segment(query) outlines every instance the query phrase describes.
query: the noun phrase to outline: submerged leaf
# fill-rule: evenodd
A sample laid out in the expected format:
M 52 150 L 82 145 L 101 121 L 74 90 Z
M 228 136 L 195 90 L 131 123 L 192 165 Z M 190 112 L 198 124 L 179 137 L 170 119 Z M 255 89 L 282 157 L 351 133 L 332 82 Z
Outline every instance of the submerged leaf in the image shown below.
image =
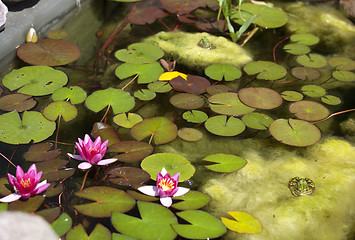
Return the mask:
M 118 185 L 125 186 L 140 185 L 146 182 L 150 179 L 150 175 L 142 169 L 133 167 L 115 167 L 108 172 L 108 178 L 110 182 Z
M 122 153 L 116 156 L 115 156 L 119 161 L 126 162 L 138 161 L 150 155 L 153 151 L 153 146 L 149 144 L 144 142 L 132 141 L 122 141 L 116 143 L 112 145 L 108 148 L 108 151 L 111 152 Z
M 203 137 L 203 133 L 200 131 L 194 128 L 180 128 L 178 132 L 178 136 L 182 139 L 186 141 L 198 141 L 202 139 Z
M 0 98 L 0 109 L 6 111 L 14 111 L 21 112 L 32 109 L 37 103 L 31 96 L 22 94 L 9 94 L 11 95 L 6 95 Z

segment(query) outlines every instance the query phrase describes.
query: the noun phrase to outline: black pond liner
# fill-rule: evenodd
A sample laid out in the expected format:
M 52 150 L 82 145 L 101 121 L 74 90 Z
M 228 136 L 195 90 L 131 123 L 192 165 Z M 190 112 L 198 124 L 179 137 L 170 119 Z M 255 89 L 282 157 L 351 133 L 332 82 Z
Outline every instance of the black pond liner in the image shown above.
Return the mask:
M 7 6 L 9 11 L 14 12 L 22 11 L 23 9 L 32 7 L 40 1 L 38 0 L 2 0 L 3 3 Z

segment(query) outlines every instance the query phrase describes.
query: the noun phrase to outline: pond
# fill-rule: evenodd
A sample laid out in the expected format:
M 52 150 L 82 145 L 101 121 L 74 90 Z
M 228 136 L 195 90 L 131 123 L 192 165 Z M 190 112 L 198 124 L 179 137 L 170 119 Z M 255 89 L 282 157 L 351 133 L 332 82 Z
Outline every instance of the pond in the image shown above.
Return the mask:
M 0 210 L 23 211 L 43 216 L 61 239 L 251 239 L 255 240 L 284 239 L 354 239 L 355 142 L 354 84 L 355 78 L 355 28 L 352 22 L 333 6 L 308 4 L 300 2 L 252 2 L 221 0 L 190 1 L 184 0 L 104 1 L 85 1 L 62 21 L 39 38 L 32 32 L 17 50 L 17 57 L 1 75 L 0 120 L 1 162 L 0 179 Z

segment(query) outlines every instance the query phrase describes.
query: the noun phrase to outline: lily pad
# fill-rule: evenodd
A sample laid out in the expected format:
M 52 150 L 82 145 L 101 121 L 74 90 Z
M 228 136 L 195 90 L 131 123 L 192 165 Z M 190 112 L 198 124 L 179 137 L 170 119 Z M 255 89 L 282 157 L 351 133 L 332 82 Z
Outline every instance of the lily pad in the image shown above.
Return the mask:
M 139 192 L 131 190 L 127 190 L 127 194 L 130 195 L 130 196 L 138 201 L 151 202 L 153 202 L 158 200 L 158 197 L 155 197 L 143 194 Z
M 109 147 L 108 150 L 110 152 L 123 153 L 116 156 L 114 157 L 117 157 L 119 161 L 126 162 L 138 161 L 150 155 L 153 151 L 153 146 L 149 144 L 144 142 L 130 141 L 122 141 L 114 144 Z
M 297 118 L 308 121 L 317 121 L 326 118 L 329 114 L 329 110 L 319 103 L 311 101 L 307 101 L 303 100 L 304 101 L 298 101 L 290 105 L 289 110 L 292 114 L 293 112 Z
M 20 59 L 29 64 L 33 65 L 56 66 L 64 65 L 76 61 L 80 56 L 80 49 L 74 44 L 64 40 L 56 39 L 41 39 L 34 43 L 30 42 L 23 45 L 17 49 L 17 54 Z
M 338 105 L 342 102 L 341 99 L 335 96 L 331 95 L 325 95 L 321 97 L 321 101 L 329 105 Z
M 143 101 L 148 101 L 154 99 L 156 97 L 156 93 L 154 91 L 147 89 L 141 89 L 139 90 L 135 92 L 134 91 L 134 96 L 139 99 Z
M 182 182 L 192 177 L 196 169 L 191 164 L 184 156 L 172 153 L 157 153 L 147 157 L 142 161 L 141 165 L 142 169 L 149 173 L 152 179 L 156 180 L 157 175 L 164 167 L 171 176 L 177 173 L 181 173 L 180 174 L 179 182 Z
M 310 81 L 314 80 L 319 79 L 321 75 L 319 71 L 317 69 L 306 67 L 295 67 L 291 69 L 291 74 L 295 77 L 301 80 L 310 80 Z
M 94 92 L 89 96 L 87 98 L 85 102 L 86 106 L 91 110 L 95 112 L 99 112 L 107 106 L 111 106 L 113 110 L 114 114 L 122 113 L 130 111 L 135 105 L 135 103 L 134 99 L 129 93 L 119 89 L 111 88 L 111 87 L 104 90 L 99 90 Z
M 182 117 L 188 122 L 195 123 L 201 123 L 207 120 L 208 119 L 208 115 L 204 112 L 197 110 L 190 110 L 192 111 L 187 111 L 183 113 Z
M 327 59 L 324 57 L 318 54 L 310 53 L 311 54 L 301 55 L 296 58 L 296 60 L 297 62 L 302 65 L 306 67 L 315 68 L 321 68 L 327 65 Z
M 230 65 L 222 64 L 213 64 L 215 65 L 211 65 L 206 68 L 205 69 L 205 74 L 213 80 L 222 81 L 223 78 L 226 81 L 232 81 L 241 77 L 242 73 L 239 69 L 234 66 Z
M 58 207 L 48 207 L 50 208 L 43 209 L 36 212 L 36 215 L 38 215 L 44 218 L 47 222 L 51 223 L 52 222 L 60 215 L 61 209 Z
M 303 99 L 303 95 L 300 93 L 296 91 L 290 91 L 286 90 L 281 93 L 282 98 L 287 101 L 299 101 Z
M 277 80 L 282 78 L 286 76 L 287 72 L 287 71 L 284 67 L 273 62 L 267 61 L 256 61 L 248 63 L 244 66 L 244 71 L 249 75 L 259 74 L 257 76 L 258 79 L 271 80 Z
M 114 144 L 121 141 L 121 140 L 118 134 L 115 129 L 111 126 L 105 123 L 99 122 L 94 123 L 92 133 L 92 134 L 95 139 L 99 136 L 100 136 L 102 141 L 106 141 L 107 140 L 109 141 L 108 144 L 109 147 Z
M 302 87 L 301 90 L 304 95 L 311 97 L 320 97 L 324 96 L 326 92 L 325 89 L 319 86 L 315 85 L 306 85 Z
M 33 213 L 37 211 L 42 204 L 45 198 L 46 197 L 44 197 L 40 195 L 35 195 L 37 196 L 30 197 L 28 200 L 24 201 L 15 201 L 9 204 L 8 207 L 8 211 L 20 211 L 29 213 Z
M 160 18 L 163 18 L 169 14 L 165 12 L 161 9 L 157 7 L 151 6 L 150 7 L 146 6 L 145 5 L 141 7 L 141 4 L 137 5 L 136 5 L 128 15 L 127 20 L 131 23 L 140 25 L 151 24 Z
M 131 128 L 136 124 L 144 120 L 143 119 L 140 115 L 139 115 L 135 113 L 131 113 L 125 114 L 127 113 L 123 113 L 116 115 L 113 119 L 113 121 L 119 126 L 126 128 Z
M 260 233 L 262 230 L 262 226 L 261 224 L 256 218 L 249 214 L 244 212 L 234 211 L 229 211 L 228 214 L 230 214 L 235 220 L 231 220 L 227 218 L 221 217 L 221 219 L 223 223 L 227 228 L 231 230 L 239 233 L 256 234 Z
M 293 146 L 303 147 L 312 145 L 319 141 L 321 137 L 321 133 L 319 129 L 314 125 L 308 122 L 303 120 L 291 119 L 277 119 L 270 125 L 269 130 L 272 136 L 277 140 L 285 144 Z
M 76 193 L 78 197 L 86 199 L 93 200 L 94 202 L 83 204 L 73 206 L 76 210 L 85 215 L 93 217 L 110 217 L 113 212 L 126 212 L 130 210 L 135 204 L 135 200 L 133 199 L 122 190 L 114 188 L 103 186 L 96 186 L 92 187 L 86 188 L 81 191 Z
M 211 94 L 209 95 L 214 95 L 220 93 L 232 92 L 235 91 L 231 88 L 225 85 L 212 85 L 206 89 L 207 93 Z
M 123 49 L 119 50 L 115 53 L 115 57 L 119 60 L 124 62 L 137 64 L 152 63 L 164 56 L 164 53 L 160 48 L 152 44 L 144 43 L 135 43 L 128 46 L 127 49 Z
M 216 238 L 223 235 L 227 230 L 223 223 L 219 219 L 208 213 L 200 210 L 188 210 L 184 211 L 175 213 L 181 218 L 190 223 L 191 224 L 181 224 L 175 223 L 171 224 L 172 228 L 181 236 L 185 238 L 194 239 L 203 239 Z
M 45 161 L 49 160 L 54 159 L 60 155 L 60 150 L 54 150 L 48 151 L 52 148 L 53 144 L 49 142 L 43 142 L 45 143 L 40 143 L 32 145 L 24 155 L 24 159 L 27 161 L 37 162 L 41 161 Z
M 52 228 L 59 237 L 62 236 L 69 231 L 72 226 L 72 220 L 70 216 L 67 213 L 63 212 L 55 221 L 51 223 L 51 226 Z
M 143 64 L 131 63 L 125 63 L 118 66 L 115 71 L 115 74 L 118 78 L 123 79 L 136 75 L 138 75 L 138 80 L 136 81 L 140 84 L 144 84 L 149 83 L 156 81 L 163 72 L 164 71 L 160 64 L 158 62 L 154 62 L 152 63 Z
M 244 131 L 246 127 L 244 123 L 239 119 L 232 116 L 227 119 L 227 116 L 223 115 L 220 115 L 209 118 L 205 123 L 205 126 L 208 131 L 216 135 L 223 136 L 234 136 L 238 135 Z
M 150 175 L 142 169 L 133 167 L 115 167 L 108 172 L 108 178 L 111 183 L 123 186 L 141 185 L 142 184 L 146 182 L 150 179 Z
M 170 84 L 166 82 L 156 81 L 148 84 L 148 89 L 149 89 L 155 92 L 162 93 L 169 92 L 172 88 Z
M 177 197 L 173 197 L 174 200 L 183 200 L 181 201 L 173 204 L 172 207 L 179 210 L 190 210 L 197 209 L 201 208 L 205 206 L 210 202 L 211 198 L 211 197 L 204 193 L 197 191 L 190 190 L 190 191 L 182 196 Z
M 273 109 L 278 107 L 282 104 L 283 100 L 280 94 L 274 90 L 268 88 L 260 87 L 251 87 L 247 88 L 243 88 L 238 91 L 238 95 L 240 100 L 246 105 L 253 108 L 266 109 Z
M 69 162 L 67 160 L 57 159 L 51 159 L 53 160 L 41 161 L 40 163 L 36 164 L 37 166 L 38 171 L 43 171 L 43 173 L 42 178 L 47 180 L 49 182 L 58 181 L 67 178 L 71 177 L 74 174 L 75 170 L 74 168 L 66 168 L 66 164 Z
M 58 117 L 62 117 L 65 122 L 68 122 L 74 119 L 75 119 L 78 114 L 78 112 L 75 106 L 65 101 L 56 101 L 47 105 L 42 111 L 43 116 L 47 119 L 51 121 L 55 121 Z
M 215 112 L 220 114 L 233 115 L 242 115 L 246 114 L 255 110 L 255 109 L 248 106 L 247 106 L 240 101 L 237 93 L 220 93 L 212 96 L 208 99 L 210 106 L 211 110 Z
M 132 136 L 132 137 L 139 141 L 140 141 L 149 136 L 153 138 L 155 144 L 162 144 L 167 143 L 172 141 L 176 138 L 177 134 L 177 126 L 172 122 L 166 118 L 162 117 L 153 117 L 155 118 L 150 118 L 146 119 L 132 127 L 130 132 Z
M 100 224 L 97 224 L 91 233 L 89 237 L 81 223 L 72 229 L 68 232 L 65 239 L 68 240 L 111 240 L 111 233 L 109 229 Z
M 186 141 L 190 141 L 193 142 L 201 140 L 203 137 L 203 133 L 200 131 L 194 128 L 180 128 L 178 132 L 178 136 L 182 139 Z
M 57 89 L 67 84 L 68 79 L 67 75 L 63 72 L 46 66 L 30 66 L 28 67 L 24 67 L 12 71 L 8 74 L 3 77 L 2 81 L 3 85 L 12 91 L 19 89 L 18 92 L 19 93 L 35 96 L 40 96 L 47 95 L 53 93 Z
M 316 36 L 312 34 L 308 33 L 298 33 L 290 36 L 290 40 L 299 44 L 305 45 L 309 46 L 317 44 L 319 41 L 319 37 Z
M 10 94 L 4 96 L 0 98 L 0 109 L 6 111 L 14 111 L 21 112 L 32 109 L 37 103 L 31 96 L 22 94 Z
M 245 166 L 247 163 L 247 161 L 237 156 L 229 154 L 225 154 L 221 153 L 223 154 L 217 154 L 209 155 L 202 160 L 206 161 L 211 162 L 216 164 L 209 165 L 205 165 L 205 167 L 213 171 L 218 172 L 233 172 L 238 170 Z
M 296 43 L 292 43 L 284 46 L 283 49 L 287 52 L 294 55 L 300 55 L 309 53 L 311 50 L 308 46 L 301 44 Z
M 53 101 L 59 101 L 64 100 L 62 101 L 69 99 L 72 105 L 73 104 L 78 104 L 84 102 L 87 96 L 86 92 L 80 87 L 76 86 L 72 86 L 68 88 L 61 88 L 54 91 L 51 97 Z
M 196 9 L 201 6 L 201 1 L 199 0 L 192 1 L 188 0 L 161 0 L 161 2 L 163 6 L 167 11 L 176 15 L 182 15 L 187 14 L 195 10 Z
M 187 75 L 187 80 L 181 77 L 180 76 L 173 79 L 169 82 L 173 89 L 179 91 L 198 95 L 206 92 L 206 88 L 208 88 L 211 84 L 208 80 L 202 77 L 194 75 Z
M 337 70 L 351 71 L 355 69 L 355 61 L 352 60 L 352 59 L 345 57 L 332 57 L 328 59 L 328 62 L 330 66 L 335 68 Z
M 52 197 L 57 196 L 63 192 L 64 191 L 64 187 L 62 183 L 58 183 L 56 184 L 52 184 L 47 188 L 46 193 L 46 197 Z
M 349 71 L 337 70 L 332 73 L 332 76 L 337 80 L 345 82 L 350 82 L 355 81 L 355 73 Z
M 23 114 L 22 121 L 17 111 L 11 112 L 0 115 L 0 125 L 2 126 L 0 130 L 0 141 L 11 144 L 26 144 L 33 140 L 35 142 L 39 142 L 44 140 L 51 136 L 56 128 L 56 124 L 44 118 L 42 114 L 38 112 L 30 111 L 25 111 Z
M 273 121 L 273 119 L 267 115 L 266 114 L 258 113 L 252 112 L 254 113 L 249 113 L 243 116 L 242 119 L 242 120 L 247 127 L 259 130 L 266 130 Z
M 201 108 L 205 103 L 204 99 L 201 97 L 200 96 L 188 93 L 178 93 L 180 94 L 176 94 L 170 98 L 170 103 L 174 106 L 178 108 L 189 110 Z
M 128 215 L 117 212 L 113 212 L 111 219 L 112 224 L 117 231 L 125 235 L 133 237 L 136 239 L 146 239 L 149 235 L 149 239 L 156 239 L 173 240 L 177 235 L 171 227 L 170 225 L 177 223 L 177 219 L 173 213 L 167 208 L 158 204 L 138 201 L 137 204 L 141 219 Z

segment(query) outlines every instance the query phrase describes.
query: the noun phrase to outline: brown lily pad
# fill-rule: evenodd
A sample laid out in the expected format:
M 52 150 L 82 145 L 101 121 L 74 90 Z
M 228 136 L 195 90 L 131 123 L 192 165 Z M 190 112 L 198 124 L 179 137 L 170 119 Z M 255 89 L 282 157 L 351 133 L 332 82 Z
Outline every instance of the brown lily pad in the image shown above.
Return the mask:
M 34 162 L 47 161 L 53 159 L 54 159 L 60 155 L 60 150 L 49 150 L 52 148 L 53 144 L 49 142 L 43 142 L 45 143 L 40 143 L 32 145 L 29 149 L 24 155 L 25 160 L 28 161 Z
M 142 5 L 138 5 L 127 15 L 127 20 L 131 23 L 139 25 L 151 24 L 160 18 L 163 18 L 169 14 L 165 12 L 157 7 L 139 7 Z
M 108 140 L 108 146 L 110 146 L 116 143 L 121 141 L 121 140 L 118 134 L 115 129 L 111 126 L 105 123 L 99 122 L 95 122 L 97 123 L 94 123 L 92 131 L 93 137 L 96 139 L 99 135 L 101 138 L 102 142 L 106 140 Z
M 200 96 L 188 93 L 178 93 L 180 94 L 176 94 L 170 98 L 170 103 L 174 106 L 182 109 L 191 110 L 201 108 L 205 103 L 204 99 L 201 97 Z
M 190 1 L 192 0 L 160 0 L 160 1 L 165 9 L 169 12 L 178 15 L 188 14 L 196 9 L 201 6 L 201 1 L 199 0 Z
M 325 118 L 330 115 L 329 114 L 329 110 L 321 104 L 316 102 L 303 100 L 304 101 L 298 101 L 290 105 L 289 109 L 291 113 L 294 113 L 297 118 L 308 121 L 317 121 Z
M 14 111 L 21 112 L 32 109 L 37 103 L 30 95 L 20 94 L 17 93 L 15 94 L 6 95 L 0 98 L 0 109 L 6 111 Z
M 282 104 L 283 100 L 283 99 L 279 93 L 274 90 L 268 88 L 258 87 L 251 87 L 249 88 L 244 88 L 240 90 L 239 90 L 238 94 L 239 98 L 242 102 L 248 106 L 255 108 L 264 109 L 273 109 L 278 107 Z
M 115 168 L 114 168 L 108 172 L 108 177 L 109 181 L 115 184 L 123 186 L 141 185 L 150 179 L 150 174 L 145 171 L 139 168 L 133 167 L 117 167 Z
M 115 156 L 119 161 L 126 162 L 130 162 L 137 161 L 141 160 L 152 153 L 153 151 L 153 146 L 149 144 L 144 142 L 132 141 L 122 141 L 114 144 L 109 147 L 107 151 L 112 152 L 123 153 L 116 156 Z
M 173 88 L 174 89 L 178 91 L 194 94 L 198 95 L 206 92 L 206 88 L 208 88 L 211 84 L 207 79 L 199 76 L 193 75 L 187 75 L 187 80 L 179 76 L 179 77 L 174 78 L 169 82 Z

